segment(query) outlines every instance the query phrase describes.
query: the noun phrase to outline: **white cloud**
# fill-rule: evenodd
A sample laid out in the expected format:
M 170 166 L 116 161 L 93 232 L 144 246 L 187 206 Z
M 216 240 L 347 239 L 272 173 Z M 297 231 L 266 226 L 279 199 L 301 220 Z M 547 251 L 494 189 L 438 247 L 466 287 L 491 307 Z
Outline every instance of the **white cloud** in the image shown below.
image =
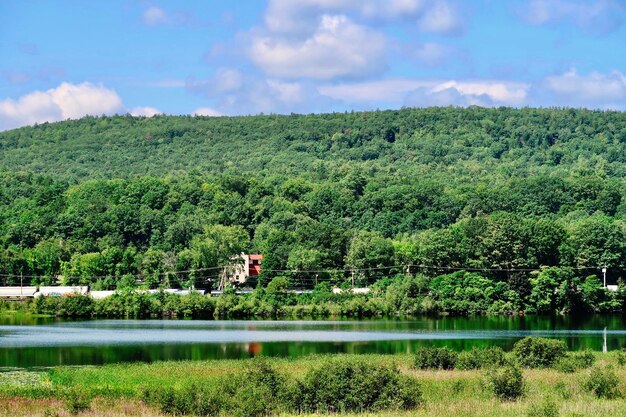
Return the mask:
M 8 129 L 29 124 L 79 118 L 86 115 L 92 115 L 109 114 L 122 111 L 123 107 L 121 99 L 114 90 L 108 89 L 100 85 L 95 85 L 87 82 L 77 85 L 64 82 L 57 87 L 46 91 L 37 91 L 24 95 L 16 100 L 8 98 L 0 101 L 0 130 Z
M 503 105 L 518 106 L 524 104 L 530 88 L 529 84 L 506 81 L 492 80 L 481 80 L 477 81 L 393 79 L 368 82 L 320 86 L 319 91 L 324 95 L 350 103 L 359 102 L 388 102 L 398 106 L 402 104 L 410 106 L 423 105 Z
M 130 114 L 137 117 L 141 116 L 146 117 L 152 117 L 159 114 L 162 114 L 162 112 L 156 108 L 147 106 L 148 107 L 134 107 L 134 108 L 130 110 Z
M 268 87 L 274 92 L 279 100 L 285 103 L 299 103 L 303 101 L 307 98 L 307 93 L 305 89 L 300 83 L 293 83 L 283 82 L 276 80 L 267 80 Z
M 469 81 L 457 81 L 453 80 L 437 84 L 431 89 L 432 93 L 438 93 L 446 90 L 453 89 L 465 96 L 483 97 L 487 97 L 495 103 L 506 105 L 516 106 L 523 105 L 526 99 L 530 86 L 529 84 L 517 82 L 491 80 Z
M 185 87 L 192 92 L 201 93 L 209 98 L 213 98 L 218 97 L 238 91 L 242 86 L 244 82 L 244 76 L 242 72 L 236 69 L 230 68 L 218 68 L 215 73 L 211 78 L 204 80 L 199 80 L 195 78 L 188 78 L 185 82 Z
M 577 107 L 626 110 L 626 75 L 619 71 L 613 71 L 605 73 L 594 72 L 584 75 L 572 70 L 561 74 L 552 76 L 532 82 L 521 82 L 506 80 L 448 80 L 406 79 L 400 78 L 354 83 L 325 84 L 318 87 L 320 94 L 360 108 L 373 108 L 382 103 L 392 109 L 402 106 L 467 106 L 471 105 L 490 106 L 512 106 L 516 107 L 528 105 Z
M 150 26 L 154 26 L 162 24 L 165 24 L 169 22 L 169 18 L 166 12 L 162 9 L 155 6 L 151 6 L 143 12 L 142 18 L 144 23 Z
M 430 8 L 426 9 L 423 15 L 419 17 L 417 24 L 420 31 L 443 34 L 459 34 L 463 29 L 463 22 L 456 9 L 451 6 L 447 1 L 436 1 Z
M 399 19 L 409 19 L 418 17 L 430 5 L 427 3 L 435 3 L 422 0 L 371 0 L 358 2 L 360 7 L 360 13 L 366 18 L 374 20 L 385 20 L 389 21 Z
M 617 29 L 622 25 L 626 16 L 626 3 L 620 0 L 538 0 L 531 0 L 518 8 L 518 13 L 527 23 L 535 25 L 543 25 L 564 22 L 572 23 L 584 30 L 591 33 L 600 34 L 608 33 Z
M 318 25 L 320 16 L 326 13 L 342 13 L 351 7 L 354 2 L 353 0 L 302 0 L 298 1 L 288 0 L 270 0 L 264 18 L 265 25 L 267 30 L 275 34 L 288 34 L 292 36 L 310 36 L 314 32 Z
M 214 109 L 207 107 L 202 107 L 198 108 L 192 112 L 192 115 L 196 116 L 200 116 L 217 117 L 222 116 L 224 115 L 220 112 Z
M 571 69 L 563 74 L 546 77 L 543 86 L 553 94 L 553 100 L 555 104 L 579 107 L 586 107 L 597 106 L 603 108 L 610 108 L 618 109 L 626 107 L 626 76 L 619 71 L 614 71 L 607 73 L 592 72 L 587 75 L 579 75 L 575 69 Z
M 412 52 L 416 60 L 421 64 L 430 67 L 435 67 L 443 65 L 453 54 L 454 49 L 435 42 L 427 42 L 423 44 L 417 45 Z
M 315 29 L 321 16 L 327 14 L 344 14 L 356 19 L 372 22 L 384 22 L 388 23 L 407 22 L 414 22 L 421 31 L 449 34 L 457 33 L 463 29 L 463 23 L 456 8 L 447 0 L 301 0 L 297 1 L 289 0 L 270 0 L 265 16 L 265 24 L 267 29 L 275 33 L 288 34 L 295 36 L 309 36 Z
M 287 79 L 300 79 L 305 78 L 321 80 L 356 78 L 367 78 L 382 73 L 387 67 L 387 55 L 393 48 L 382 27 L 392 27 L 395 31 L 401 24 L 408 30 L 445 34 L 457 34 L 463 31 L 463 24 L 456 0 L 270 0 L 264 16 L 264 25 L 248 32 L 247 37 L 249 42 L 248 57 L 269 77 Z M 453 51 L 448 47 L 432 42 L 425 42 L 410 57 L 428 66 L 440 66 Z
M 487 94 L 472 94 L 464 93 L 455 87 L 449 87 L 437 90 L 430 89 L 422 87 L 411 92 L 405 97 L 404 105 L 410 107 L 447 106 L 458 106 L 465 107 L 473 105 L 484 106 L 495 106 L 494 100 Z
M 236 90 L 242 86 L 243 82 L 243 74 L 239 70 L 231 68 L 221 68 L 217 70 L 213 80 L 216 90 L 220 92 L 226 92 Z
M 202 95 L 211 100 L 215 105 L 211 107 L 210 115 L 214 115 L 214 108 L 220 109 L 218 113 L 238 115 L 245 114 L 302 112 L 315 112 L 330 111 L 334 100 L 319 93 L 314 82 L 290 82 L 279 79 L 268 79 L 249 73 L 238 73 L 235 78 L 229 68 L 222 68 L 212 77 L 207 80 L 188 80 L 188 89 L 193 92 Z M 236 78 L 237 82 L 227 83 L 228 87 L 216 85 L 216 80 L 222 78 L 229 81 Z
M 334 99 L 349 102 L 374 102 L 378 101 L 401 102 L 405 95 L 412 90 L 421 87 L 432 86 L 433 82 L 423 80 L 401 79 L 387 79 L 383 80 L 355 83 L 349 83 L 329 85 L 321 85 L 318 89 L 320 93 Z
M 386 66 L 385 60 L 386 41 L 383 35 L 353 22 L 344 15 L 324 15 L 314 33 L 303 41 L 273 36 L 263 36 L 253 39 L 250 54 L 251 60 L 266 73 L 274 77 L 326 79 L 346 77 L 364 77 L 380 73 Z

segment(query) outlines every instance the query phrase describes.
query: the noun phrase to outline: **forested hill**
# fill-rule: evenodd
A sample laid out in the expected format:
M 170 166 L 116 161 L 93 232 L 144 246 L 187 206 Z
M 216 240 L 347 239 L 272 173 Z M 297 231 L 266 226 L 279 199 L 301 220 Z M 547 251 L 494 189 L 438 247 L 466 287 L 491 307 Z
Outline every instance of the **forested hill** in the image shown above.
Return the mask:
M 537 286 L 539 294 L 554 294 L 557 287 L 578 295 L 575 281 L 608 265 L 610 281 L 615 282 L 626 266 L 626 113 L 565 109 L 535 109 L 432 108 L 342 114 L 203 118 L 164 116 L 141 118 L 126 116 L 88 118 L 0 132 L 0 276 L 5 284 L 18 283 L 21 273 L 34 283 L 55 281 L 59 275 L 67 283 L 96 283 L 95 288 L 110 288 L 135 282 L 140 276 L 145 285 L 210 285 L 233 254 L 248 251 L 263 253 L 264 280 L 283 274 L 295 286 L 311 286 L 319 280 L 351 280 L 353 270 L 359 286 L 398 273 L 422 271 L 433 277 L 455 268 L 474 268 L 500 285 L 478 280 L 472 294 L 491 294 L 521 308 Z M 549 277 L 551 288 L 528 272 L 547 265 L 567 269 Z M 456 290 L 447 284 L 439 289 L 454 296 Z M 405 291 L 424 291 L 423 282 Z M 462 291 L 470 291 L 473 284 L 465 283 Z
M 357 169 L 410 177 L 418 174 L 430 176 L 445 175 L 446 181 L 475 179 L 485 175 L 492 177 L 521 177 L 539 174 L 621 176 L 625 173 L 626 151 L 626 113 L 579 110 L 537 109 L 430 108 L 371 112 L 312 115 L 229 117 L 214 118 L 182 116 L 161 116 L 142 118 L 127 116 L 95 117 L 0 132 L 0 167 L 5 171 L 23 171 L 50 175 L 76 182 L 91 179 L 127 178 L 140 175 L 161 176 L 193 171 L 205 174 L 244 173 L 256 176 L 299 175 L 319 179 Z

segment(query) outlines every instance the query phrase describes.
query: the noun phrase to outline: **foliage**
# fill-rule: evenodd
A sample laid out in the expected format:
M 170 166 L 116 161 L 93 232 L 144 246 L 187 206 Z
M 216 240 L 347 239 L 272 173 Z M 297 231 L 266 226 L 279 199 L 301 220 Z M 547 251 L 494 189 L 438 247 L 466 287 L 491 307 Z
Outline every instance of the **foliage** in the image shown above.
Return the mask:
M 557 404 L 550 398 L 546 398 L 542 403 L 535 403 L 530 406 L 526 415 L 528 417 L 559 417 L 559 408 Z
M 595 362 L 596 358 L 594 354 L 590 350 L 586 350 L 581 352 L 569 352 L 563 357 L 555 362 L 554 361 L 553 367 L 558 370 L 562 372 L 572 373 L 580 369 L 590 368 Z
M 185 384 L 178 388 L 170 386 L 142 387 L 141 397 L 147 403 L 157 407 L 165 414 L 209 416 L 225 415 L 242 416 L 262 416 L 288 411 L 378 411 L 390 409 L 411 409 L 421 404 L 421 392 L 415 380 L 402 375 L 393 367 L 368 363 L 358 359 L 335 358 L 322 361 L 319 366 L 310 368 L 302 380 L 290 378 L 279 372 L 266 359 L 255 359 L 248 363 L 245 370 L 211 379 L 203 384 Z
M 227 387 L 227 394 L 230 399 L 226 409 L 235 416 L 247 417 L 251 417 L 267 415 L 281 407 L 286 408 L 289 401 L 290 400 L 285 378 L 281 375 L 268 363 L 261 359 L 255 359 L 249 368 L 243 374 L 233 377 Z
M 379 287 L 386 313 L 411 314 L 427 313 L 476 314 L 625 312 L 626 296 L 623 284 L 616 294 L 601 287 L 601 267 L 607 266 L 609 283 L 617 281 L 626 272 L 626 204 L 623 200 L 626 171 L 626 122 L 623 113 L 567 109 L 433 108 L 337 114 L 206 118 L 159 115 L 150 119 L 121 116 L 91 117 L 0 132 L 0 284 L 84 284 L 99 289 L 215 288 L 225 265 L 242 252 L 264 254 L 261 282 L 247 282 L 248 287 L 266 286 L 275 276 L 284 276 L 292 287 L 312 289 L 321 283 L 340 286 L 363 286 L 401 276 Z M 219 307 L 220 316 L 246 316 L 250 311 L 289 310 L 293 304 L 278 306 L 258 299 L 235 310 Z M 352 301 L 354 314 L 368 315 L 371 307 L 382 302 Z M 149 309 L 140 315 L 153 315 L 158 306 L 139 298 L 135 301 Z M 449 274 L 452 268 L 474 270 Z
M 613 399 L 621 396 L 620 387 L 620 381 L 614 370 L 610 366 L 600 367 L 595 365 L 590 371 L 583 382 L 583 386 L 586 390 L 595 394 L 598 398 Z
M 82 389 L 78 388 L 74 388 L 70 389 L 63 389 L 60 396 L 64 401 L 65 406 L 70 414 L 78 414 L 91 408 L 92 397 L 89 393 Z
M 521 370 L 516 366 L 510 364 L 500 367 L 490 369 L 487 373 L 487 383 L 492 391 L 499 399 L 509 401 L 516 400 L 524 394 L 524 379 Z
M 527 337 L 515 343 L 512 353 L 518 363 L 524 367 L 533 368 L 550 367 L 566 355 L 566 346 L 564 342 L 558 340 L 536 337 Z
M 182 415 L 191 414 L 199 416 L 218 416 L 223 405 L 223 398 L 222 394 L 216 391 L 215 387 L 209 386 L 200 386 L 193 384 L 177 390 L 172 387 L 163 387 L 156 389 L 143 388 L 142 393 L 142 398 L 146 403 L 157 407 L 165 414 Z
M 93 314 L 94 304 L 93 300 L 91 297 L 80 295 L 73 295 L 69 296 L 43 296 L 35 299 L 31 306 L 33 312 L 39 314 L 47 314 L 68 317 L 89 317 Z
M 504 351 L 498 347 L 490 347 L 486 348 L 472 348 L 471 350 L 459 352 L 456 368 L 462 370 L 479 369 L 487 367 L 504 365 L 506 361 Z
M 361 360 L 348 360 L 341 358 L 329 360 L 320 366 L 309 371 L 304 378 L 301 384 L 301 410 L 307 412 L 356 412 L 375 411 L 387 409 L 413 409 L 421 403 L 421 391 L 415 381 L 410 378 L 401 376 L 397 369 L 385 366 L 367 363 Z
M 449 370 L 454 369 L 458 359 L 458 353 L 446 347 L 441 348 L 419 348 L 415 354 L 415 367 L 418 369 L 438 369 Z
M 472 272 L 459 271 L 452 274 L 438 276 L 432 279 L 429 286 L 435 300 L 440 306 L 440 310 L 456 314 L 474 314 L 494 310 L 498 312 L 505 312 L 515 310 L 515 296 L 509 292 L 505 282 L 497 282 Z

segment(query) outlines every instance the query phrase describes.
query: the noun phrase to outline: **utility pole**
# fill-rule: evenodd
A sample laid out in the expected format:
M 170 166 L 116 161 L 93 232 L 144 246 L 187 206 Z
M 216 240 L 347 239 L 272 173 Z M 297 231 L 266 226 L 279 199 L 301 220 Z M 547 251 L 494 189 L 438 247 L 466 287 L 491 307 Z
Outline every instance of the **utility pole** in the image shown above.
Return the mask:
M 603 267 L 605 268 L 602 268 L 603 276 L 603 284 L 606 289 L 607 284 L 606 286 L 606 281 L 607 267 Z
M 21 271 L 20 276 L 20 295 L 23 296 L 23 271 Z

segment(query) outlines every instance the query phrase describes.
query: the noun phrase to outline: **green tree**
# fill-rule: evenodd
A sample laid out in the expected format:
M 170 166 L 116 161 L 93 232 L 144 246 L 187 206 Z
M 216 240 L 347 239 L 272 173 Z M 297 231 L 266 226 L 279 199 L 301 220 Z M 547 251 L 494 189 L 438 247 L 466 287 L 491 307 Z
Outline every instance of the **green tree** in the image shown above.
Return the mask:
M 365 285 L 382 276 L 391 274 L 394 258 L 394 248 L 391 241 L 374 232 L 357 232 L 350 241 L 347 254 L 345 258 L 345 264 L 347 268 L 354 270 L 358 285 Z

